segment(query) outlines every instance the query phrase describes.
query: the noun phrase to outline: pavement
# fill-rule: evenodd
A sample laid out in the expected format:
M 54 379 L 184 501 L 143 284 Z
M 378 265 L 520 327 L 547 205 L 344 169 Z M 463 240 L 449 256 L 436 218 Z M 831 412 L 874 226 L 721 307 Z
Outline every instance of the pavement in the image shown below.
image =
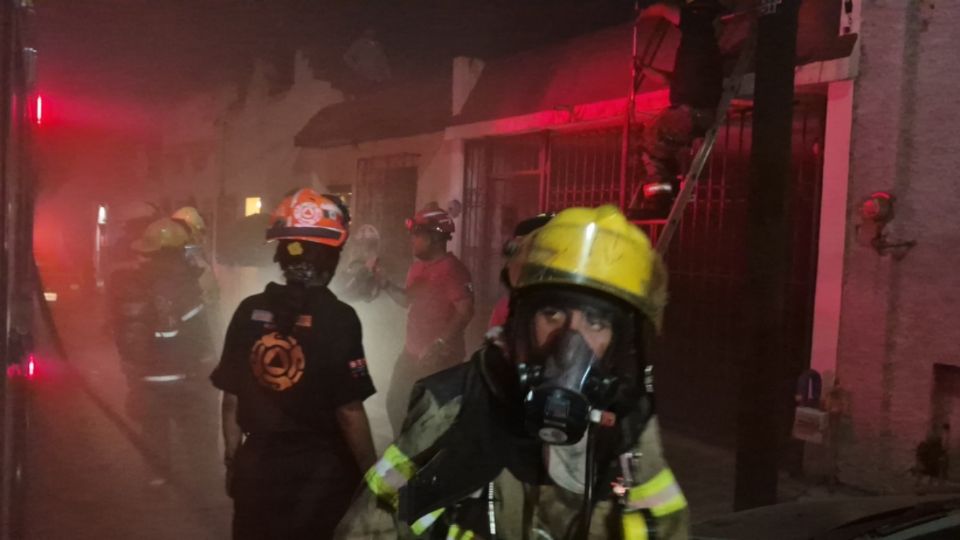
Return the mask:
M 680 484 L 689 503 L 693 522 L 698 523 L 733 513 L 736 463 L 734 450 L 708 444 L 663 426 L 662 435 L 666 457 Z M 778 484 L 778 503 L 802 502 L 845 499 L 852 497 L 873 497 L 877 494 L 839 483 L 832 483 L 817 477 L 794 476 L 781 471 Z M 936 487 L 918 490 L 916 494 L 957 492 L 947 484 Z M 814 454 L 818 449 L 808 449 L 807 453 Z
M 230 501 L 225 495 L 221 470 L 210 470 L 196 475 L 195 466 L 223 453 L 214 445 L 196 445 L 181 438 L 173 443 L 174 466 L 165 468 L 157 458 L 157 450 L 146 443 L 137 423 L 128 418 L 124 405 L 127 385 L 119 369 L 119 361 L 105 328 L 102 308 L 95 302 L 56 305 L 57 324 L 70 357 L 62 358 L 48 340 L 40 340 L 35 377 L 29 381 L 27 451 L 25 538 L 29 540 L 191 539 L 229 538 Z

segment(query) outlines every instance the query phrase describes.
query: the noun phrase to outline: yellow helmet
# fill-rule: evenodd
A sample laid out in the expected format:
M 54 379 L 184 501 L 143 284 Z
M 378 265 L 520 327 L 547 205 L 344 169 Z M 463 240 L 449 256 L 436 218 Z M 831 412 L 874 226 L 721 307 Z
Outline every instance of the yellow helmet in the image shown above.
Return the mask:
M 190 236 L 187 230 L 184 226 L 170 218 L 161 218 L 148 226 L 141 237 L 131 244 L 131 248 L 136 251 L 143 253 L 151 253 L 159 251 L 164 248 L 182 248 L 190 242 Z
M 562 211 L 545 225 L 528 237 L 521 249 L 522 266 L 516 289 L 518 293 L 528 287 L 542 285 L 565 285 L 597 290 L 623 300 L 640 311 L 659 328 L 667 299 L 667 274 L 660 255 L 656 252 L 647 236 L 637 227 L 629 222 L 617 208 L 610 204 L 595 208 L 572 208 Z
M 201 239 L 206 227 L 205 222 L 196 208 L 190 206 L 186 206 L 179 209 L 171 215 L 171 219 L 183 222 L 189 229 L 191 235 L 195 241 Z

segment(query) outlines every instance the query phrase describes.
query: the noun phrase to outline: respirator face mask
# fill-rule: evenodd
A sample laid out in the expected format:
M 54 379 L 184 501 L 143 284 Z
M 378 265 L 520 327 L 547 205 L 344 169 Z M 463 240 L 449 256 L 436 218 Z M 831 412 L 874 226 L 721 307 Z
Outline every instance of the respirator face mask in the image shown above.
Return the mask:
M 631 332 L 632 314 L 617 302 L 593 295 L 572 291 L 551 290 L 531 293 L 517 300 L 517 318 L 515 324 L 518 372 L 522 389 L 525 427 L 528 434 L 550 445 L 574 445 L 582 440 L 591 422 L 598 422 L 606 409 L 612 405 L 633 361 Z

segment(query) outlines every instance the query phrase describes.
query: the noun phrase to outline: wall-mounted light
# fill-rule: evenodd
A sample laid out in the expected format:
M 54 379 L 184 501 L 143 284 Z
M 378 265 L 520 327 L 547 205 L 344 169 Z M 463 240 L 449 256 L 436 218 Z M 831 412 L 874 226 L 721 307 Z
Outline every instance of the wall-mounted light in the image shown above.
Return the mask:
M 895 218 L 895 196 L 889 192 L 881 191 L 873 193 L 862 201 L 859 210 L 861 221 L 856 230 L 857 240 L 860 245 L 872 247 L 881 255 L 891 254 L 895 259 L 901 259 L 918 243 L 913 240 L 890 240 L 884 229 Z
M 262 197 L 247 197 L 245 200 L 245 208 L 244 213 L 245 217 L 260 214 L 262 210 Z

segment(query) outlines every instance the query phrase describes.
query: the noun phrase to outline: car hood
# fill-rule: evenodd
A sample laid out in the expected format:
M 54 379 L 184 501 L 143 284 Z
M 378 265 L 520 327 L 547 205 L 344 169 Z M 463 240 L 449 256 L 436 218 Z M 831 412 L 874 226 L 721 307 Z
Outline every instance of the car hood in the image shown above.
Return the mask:
M 808 540 L 824 534 L 851 522 L 894 511 L 913 507 L 919 504 L 943 502 L 957 499 L 957 494 L 928 496 L 889 496 L 833 498 L 778 504 L 735 513 L 695 524 L 693 528 L 692 540 L 768 540 L 773 537 L 782 540 Z

